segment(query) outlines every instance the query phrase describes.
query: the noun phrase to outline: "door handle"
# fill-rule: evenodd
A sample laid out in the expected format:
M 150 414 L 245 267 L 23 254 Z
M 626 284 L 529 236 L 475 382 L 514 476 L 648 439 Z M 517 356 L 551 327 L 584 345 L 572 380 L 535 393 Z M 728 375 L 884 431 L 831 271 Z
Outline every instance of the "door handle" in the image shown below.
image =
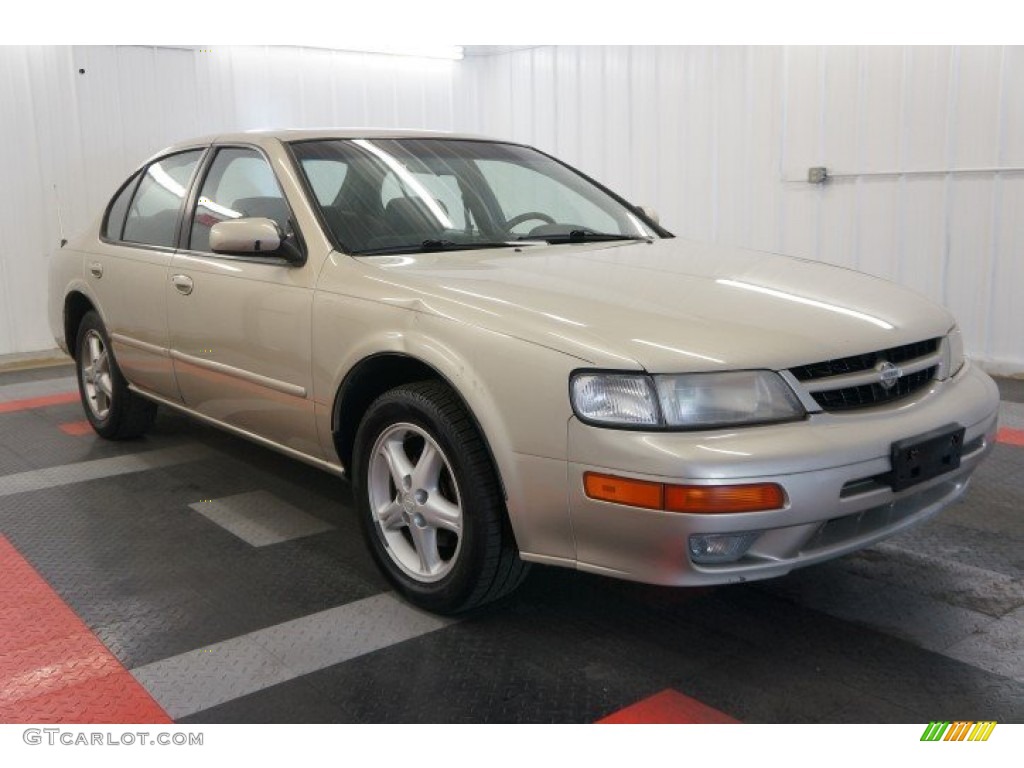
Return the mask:
M 103 267 L 101 263 L 97 262 L 92 262 L 89 267 L 89 270 L 92 275 L 97 278 L 101 278 L 103 274 Z
M 190 295 L 193 289 L 193 281 L 189 276 L 181 274 L 172 275 L 172 282 L 177 290 L 184 295 Z

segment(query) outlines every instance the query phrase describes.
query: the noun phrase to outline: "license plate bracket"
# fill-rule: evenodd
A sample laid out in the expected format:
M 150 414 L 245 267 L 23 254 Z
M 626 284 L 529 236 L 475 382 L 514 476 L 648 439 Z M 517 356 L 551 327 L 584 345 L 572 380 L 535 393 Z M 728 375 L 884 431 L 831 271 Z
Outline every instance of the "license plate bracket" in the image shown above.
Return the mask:
M 961 460 L 965 428 L 957 424 L 949 424 L 926 433 L 894 442 L 891 447 L 892 472 L 890 478 L 890 483 L 894 491 L 901 491 L 959 468 Z

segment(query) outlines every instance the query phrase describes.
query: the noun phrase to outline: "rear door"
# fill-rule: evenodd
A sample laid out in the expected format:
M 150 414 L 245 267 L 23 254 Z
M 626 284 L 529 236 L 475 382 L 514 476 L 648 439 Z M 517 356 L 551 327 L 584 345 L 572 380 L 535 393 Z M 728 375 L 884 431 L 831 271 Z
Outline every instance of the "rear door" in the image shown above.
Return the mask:
M 273 218 L 298 248 L 302 244 L 292 212 L 266 156 L 255 146 L 215 146 L 201 172 L 201 179 L 185 222 L 180 251 L 174 256 L 166 286 L 171 352 L 174 369 L 185 404 L 197 412 L 308 455 L 323 457 L 316 430 L 312 389 L 311 320 L 315 274 L 309 263 L 297 266 L 278 256 L 231 256 L 215 254 L 209 248 L 210 229 L 218 221 L 248 217 Z
M 129 381 L 140 388 L 178 402 L 179 397 L 170 359 L 166 307 L 166 283 L 191 182 L 204 150 L 193 149 L 164 156 L 152 162 L 128 181 L 114 198 L 106 214 L 99 245 L 86 257 L 86 277 L 108 331 L 119 367 Z

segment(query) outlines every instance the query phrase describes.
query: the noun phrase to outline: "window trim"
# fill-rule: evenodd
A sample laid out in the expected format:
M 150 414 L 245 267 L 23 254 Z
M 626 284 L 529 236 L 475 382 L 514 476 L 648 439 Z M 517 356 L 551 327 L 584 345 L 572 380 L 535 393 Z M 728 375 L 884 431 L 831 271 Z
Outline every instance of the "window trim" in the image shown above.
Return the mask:
M 200 153 L 188 183 L 184 200 L 189 198 L 196 179 L 196 175 L 209 151 L 208 145 L 181 148 L 150 160 L 141 166 L 120 186 L 107 205 L 99 232 L 99 239 L 106 244 L 131 248 L 173 253 L 180 238 L 180 230 L 183 218 L 183 209 L 180 204 L 176 224 L 174 244 L 168 246 L 128 241 L 122 239 L 127 218 L 127 212 L 120 231 L 120 237 L 115 240 L 107 237 L 105 231 L 110 209 L 122 191 L 131 183 L 135 184 L 129 204 L 129 212 L 139 186 L 151 166 L 175 156 L 192 152 Z
M 216 259 L 277 266 L 301 267 L 308 261 L 308 249 L 293 207 L 270 157 L 261 146 L 245 142 L 231 141 L 222 143 L 215 142 L 209 146 L 199 167 L 187 197 L 176 244 L 176 252 L 192 257 Z M 296 244 L 301 255 L 301 260 L 290 260 L 282 256 L 241 256 L 194 250 L 189 247 L 192 225 L 198 200 L 206 180 L 219 152 L 225 149 L 243 149 L 255 151 L 266 161 L 282 196 L 293 224 Z

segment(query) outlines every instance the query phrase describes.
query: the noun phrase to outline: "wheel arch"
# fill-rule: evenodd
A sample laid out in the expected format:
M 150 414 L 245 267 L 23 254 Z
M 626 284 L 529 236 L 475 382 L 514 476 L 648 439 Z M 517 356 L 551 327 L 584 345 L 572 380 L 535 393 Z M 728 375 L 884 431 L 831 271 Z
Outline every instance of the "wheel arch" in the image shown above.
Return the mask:
M 84 293 L 74 288 L 68 292 L 64 299 L 63 320 L 63 328 L 68 352 L 73 359 L 77 359 L 77 338 L 78 330 L 85 315 L 90 311 L 98 311 L 93 301 Z
M 371 404 L 381 395 L 393 388 L 416 381 L 435 380 L 444 383 L 456 396 L 479 434 L 497 478 L 503 497 L 508 498 L 500 467 L 485 430 L 470 404 L 449 377 L 433 365 L 408 352 L 382 351 L 365 356 L 349 370 L 338 389 L 332 406 L 331 425 L 334 444 L 343 466 L 351 468 L 356 434 L 363 417 Z
M 459 398 L 476 427 L 497 475 L 515 537 L 522 552 L 569 562 L 575 560 L 575 545 L 566 494 L 568 422 L 572 418 L 567 382 L 579 359 L 554 349 L 458 319 L 374 302 L 355 301 L 329 294 L 322 299 L 319 322 L 314 308 L 314 352 L 323 362 L 313 370 L 321 438 L 325 453 L 334 454 L 341 465 L 351 471 L 351 445 L 361 413 L 357 400 L 349 400 L 356 381 L 374 371 L 378 358 L 402 359 L 407 378 L 442 380 Z M 384 378 L 376 391 L 400 384 L 403 377 Z M 336 417 L 343 410 L 350 419 L 341 431 Z M 339 430 L 345 437 L 339 444 L 337 438 Z

